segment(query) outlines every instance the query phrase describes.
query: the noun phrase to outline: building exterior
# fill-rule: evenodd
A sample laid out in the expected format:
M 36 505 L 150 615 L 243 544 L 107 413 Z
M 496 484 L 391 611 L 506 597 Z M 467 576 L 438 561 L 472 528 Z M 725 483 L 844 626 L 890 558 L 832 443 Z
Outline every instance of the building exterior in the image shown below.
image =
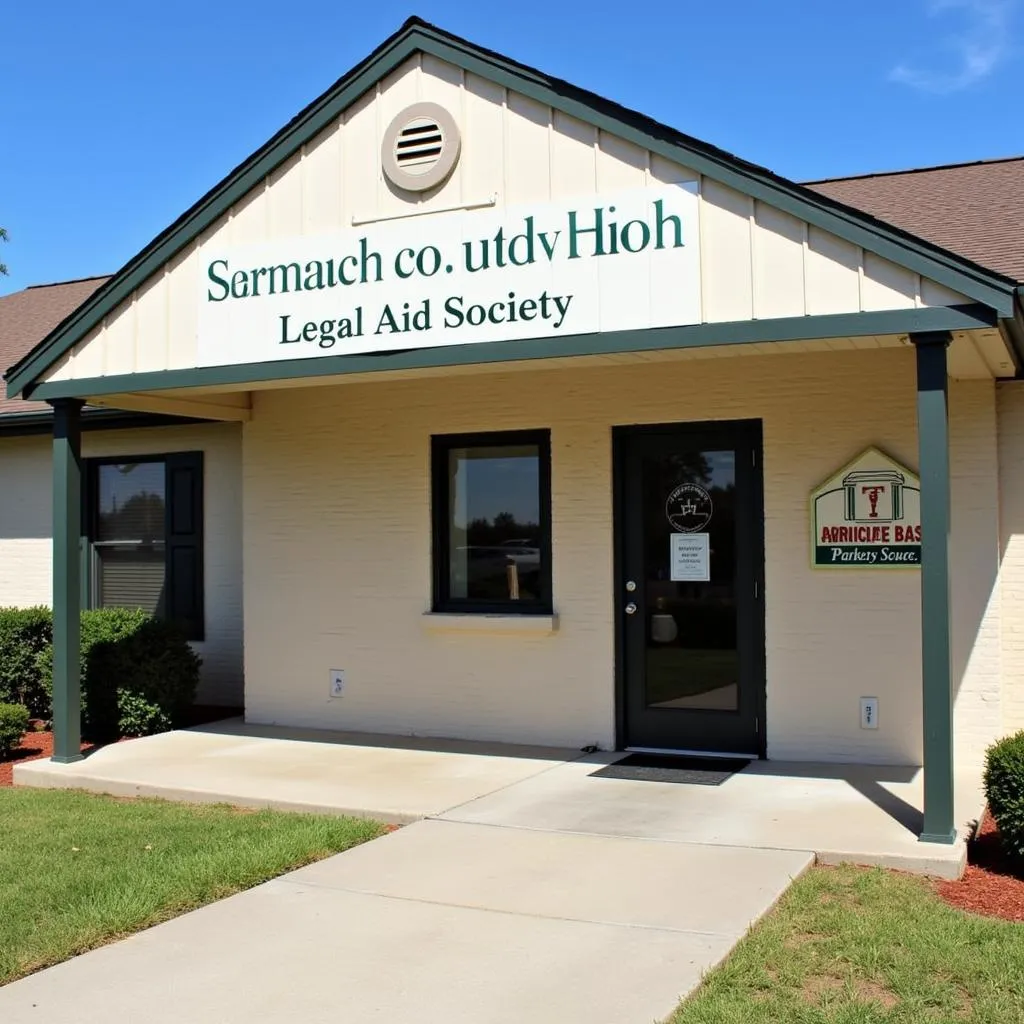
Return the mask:
M 124 477 L 151 479 L 159 463 L 147 461 L 182 452 L 202 452 L 205 464 L 203 513 L 205 609 L 201 631 L 193 631 L 194 647 L 204 660 L 197 700 L 206 705 L 242 706 L 241 424 L 236 424 L 89 407 L 82 414 L 83 437 L 82 448 L 86 478 L 121 472 L 114 467 L 139 467 Z M 0 383 L 0 606 L 50 605 L 52 600 L 52 410 L 49 404 L 5 397 Z M 103 277 L 32 288 L 0 298 L 0 364 L 9 365 L 29 351 L 108 278 Z M 85 605 L 124 603 L 158 611 L 161 595 L 159 565 L 155 574 L 142 556 L 139 567 L 144 575 L 125 576 L 125 564 L 113 567 L 119 578 L 108 577 L 106 594 L 97 584 L 84 595 Z
M 245 716 L 253 722 L 576 746 L 623 747 L 926 766 L 925 839 L 951 842 L 953 759 L 976 763 L 987 742 L 1024 722 L 1021 525 L 1024 404 L 1016 380 L 1024 353 L 1021 232 L 997 236 L 1015 210 L 972 219 L 965 191 L 1020 174 L 1019 161 L 932 172 L 799 185 L 414 19 L 305 110 L 111 278 L 99 284 L 7 371 L 7 406 L 27 399 L 52 435 L 0 439 L 0 547 L 5 565 L 0 602 L 47 600 L 46 569 L 54 569 L 58 758 L 77 757 L 77 610 L 106 594 L 144 594 L 206 645 L 208 699 L 236 700 L 243 662 Z M 159 525 L 141 515 L 155 493 L 163 502 Z M 159 417 L 114 429 L 109 417 Z

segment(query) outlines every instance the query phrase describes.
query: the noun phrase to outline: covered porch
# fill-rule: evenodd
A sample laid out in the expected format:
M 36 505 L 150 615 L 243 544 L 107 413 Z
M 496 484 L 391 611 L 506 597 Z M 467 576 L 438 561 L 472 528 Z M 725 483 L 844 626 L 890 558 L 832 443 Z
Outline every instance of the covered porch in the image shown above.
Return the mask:
M 341 733 L 249 725 L 237 719 L 107 746 L 74 763 L 32 762 L 15 767 L 15 783 L 22 786 L 76 788 L 110 794 L 361 815 L 402 825 L 424 818 L 534 830 L 666 841 L 694 845 L 806 851 L 824 865 L 845 862 L 881 866 L 947 878 L 959 878 L 966 861 L 966 841 L 984 806 L 979 770 L 957 769 L 950 808 L 957 838 L 950 844 L 921 844 L 926 791 L 921 768 L 757 761 L 721 781 L 710 775 L 711 784 L 624 778 L 606 770 L 625 754 Z
M 989 363 L 1002 344 L 998 329 L 978 322 L 984 311 L 950 309 L 885 313 L 887 327 L 914 325 L 923 319 L 929 326 L 950 323 L 950 329 L 798 340 L 758 340 L 766 326 L 749 323 L 731 339 L 728 331 L 722 332 L 723 345 L 709 344 L 710 332 L 681 330 L 669 336 L 633 338 L 623 351 L 490 365 L 487 358 L 480 364 L 439 367 L 395 367 L 388 372 L 370 372 L 356 356 L 348 365 L 349 375 L 326 375 L 312 391 L 294 390 L 311 386 L 307 377 L 248 380 L 232 387 L 167 388 L 126 392 L 116 390 L 122 383 L 112 381 L 102 390 L 92 381 L 88 401 L 118 407 L 158 410 L 183 414 L 200 411 L 206 418 L 241 419 L 258 438 L 264 431 L 274 434 L 277 418 L 300 406 L 329 408 L 337 396 L 360 395 L 349 406 L 374 405 L 377 393 L 385 396 L 385 406 L 392 400 L 394 388 L 404 388 L 405 397 L 417 393 L 416 388 L 451 387 L 455 396 L 479 384 L 486 390 L 500 385 L 506 391 L 532 393 L 542 380 L 558 391 L 557 381 L 568 375 L 593 374 L 595 396 L 606 385 L 620 386 L 627 378 L 611 371 L 633 374 L 641 384 L 636 396 L 642 404 L 644 417 L 710 419 L 741 415 L 762 418 L 767 425 L 766 486 L 773 494 L 796 467 L 799 448 L 779 457 L 780 432 L 789 446 L 793 437 L 805 437 L 817 414 L 808 411 L 806 425 L 791 405 L 763 405 L 765 398 L 735 398 L 716 404 L 713 397 L 702 406 L 693 401 L 676 406 L 670 397 L 682 386 L 703 390 L 696 382 L 702 378 L 722 382 L 718 386 L 740 393 L 757 379 L 763 391 L 773 392 L 772 378 L 784 379 L 795 372 L 798 377 L 812 364 L 814 386 L 828 389 L 814 400 L 824 408 L 839 402 L 856 407 L 865 424 L 882 421 L 890 414 L 891 404 L 876 405 L 868 394 L 862 401 L 844 396 L 844 384 L 860 378 L 863 386 L 882 380 L 889 395 L 897 394 L 901 422 L 912 409 L 917 428 L 916 452 L 921 482 L 920 661 L 919 719 L 916 713 L 897 727 L 902 731 L 897 757 L 922 764 L 923 769 L 894 768 L 884 778 L 904 794 L 897 799 L 874 800 L 848 781 L 844 771 L 855 777 L 860 769 L 831 768 L 826 771 L 794 769 L 792 777 L 818 780 L 790 785 L 789 793 L 801 792 L 799 786 L 809 786 L 807 805 L 797 813 L 809 815 L 806 845 L 825 856 L 829 847 L 824 835 L 840 819 L 828 814 L 812 827 L 816 807 L 815 792 L 826 802 L 843 793 L 836 806 L 843 806 L 853 799 L 867 817 L 854 813 L 844 818 L 851 839 L 840 844 L 850 852 L 861 848 L 852 833 L 863 830 L 867 847 L 878 848 L 877 827 L 892 835 L 880 845 L 899 850 L 909 834 L 930 844 L 950 847 L 951 861 L 962 865 L 964 845 L 955 843 L 977 811 L 956 807 L 958 784 L 955 776 L 953 703 L 955 691 L 951 635 L 950 490 L 950 421 L 948 395 L 951 368 L 963 379 L 975 381 L 989 374 Z M 775 760 L 784 765 L 804 751 L 812 765 L 823 756 L 845 761 L 859 759 L 828 750 L 828 740 L 821 734 L 804 743 L 800 736 L 826 732 L 826 718 L 840 714 L 832 704 L 841 699 L 845 717 L 849 698 L 830 695 L 827 682 L 818 686 L 797 665 L 814 658 L 811 649 L 825 637 L 844 637 L 843 621 L 822 625 L 820 637 L 807 633 L 808 651 L 796 661 L 779 658 L 788 642 L 780 639 L 779 616 L 770 604 L 783 576 L 792 587 L 805 567 L 793 564 L 790 541 L 780 541 L 780 534 L 806 536 L 806 527 L 769 499 L 766 514 L 768 525 L 766 548 L 767 567 L 769 683 L 767 708 L 768 764 L 749 769 L 742 778 L 769 779 L 776 776 Z M 50 399 L 56 411 L 54 434 L 54 507 L 57 512 L 54 535 L 55 653 L 54 724 L 56 740 L 54 761 L 70 766 L 79 760 L 78 617 L 82 607 L 82 582 L 80 574 L 81 459 L 79 421 L 83 399 L 65 394 L 78 386 L 73 381 L 43 385 L 47 391 L 65 392 Z M 336 708 L 316 709 L 323 706 L 315 681 L 319 664 L 309 671 L 314 682 L 311 692 L 294 693 L 295 707 L 289 707 L 290 692 L 276 685 L 278 664 L 256 649 L 260 643 L 266 644 L 276 628 L 289 628 L 270 609 L 279 605 L 268 597 L 268 589 L 276 588 L 275 577 L 261 561 L 266 546 L 254 539 L 252 561 L 247 563 L 247 622 L 247 658 L 255 665 L 246 681 L 246 713 L 252 723 L 292 720 L 296 725 L 331 725 Z M 573 651 L 565 646 L 572 635 L 574 589 L 563 586 L 561 596 L 556 586 L 556 615 L 550 618 L 550 631 L 559 630 L 559 616 L 565 620 L 560 637 L 548 642 L 548 650 L 564 651 L 555 662 L 551 653 L 539 653 L 540 679 L 547 672 L 564 674 Z M 600 609 L 608 603 L 607 664 L 600 666 L 608 681 L 607 691 L 597 696 L 594 708 L 580 708 L 596 722 L 613 702 L 611 634 L 618 628 L 611 607 L 620 582 L 598 576 L 588 589 L 597 595 Z M 526 627 L 509 616 L 484 622 L 454 641 L 475 652 L 476 661 L 468 660 L 465 669 L 483 682 L 488 675 L 485 637 L 474 635 L 482 628 L 517 633 Z M 91 759 L 76 769 L 56 769 L 48 776 L 39 765 L 26 770 L 25 778 L 48 778 L 48 785 L 65 778 L 73 786 L 78 779 L 89 779 L 101 761 Z M 424 721 L 420 727 L 428 734 L 472 736 L 482 728 L 473 722 L 473 708 L 448 724 Z M 877 329 L 882 323 L 879 315 L 860 314 L 854 317 L 816 318 L 815 328 L 831 320 L 833 332 Z M 891 724 L 894 706 L 888 691 L 892 679 L 872 678 L 863 684 L 864 691 L 881 692 Z M 656 374 L 668 402 L 662 415 L 642 383 Z M 579 506 L 582 492 L 564 492 L 555 478 L 555 518 L 559 518 L 558 504 Z M 379 703 L 359 724 L 360 730 L 381 731 L 373 723 L 388 721 Z M 611 538 L 604 533 L 597 536 L 599 561 L 611 568 Z M 606 411 L 611 422 L 637 422 L 637 407 Z M 848 660 L 846 649 L 856 650 L 862 641 L 849 636 L 828 656 Z M 799 720 L 793 716 L 809 696 L 822 703 L 822 714 L 816 719 L 813 707 Z M 526 730 L 509 738 L 549 743 L 551 734 Z M 323 581 L 310 583 L 309 594 L 295 592 L 301 621 L 301 604 L 322 591 Z M 864 768 L 874 797 L 885 796 L 876 784 L 879 768 Z M 408 813 L 408 818 L 443 812 L 442 802 Z M 129 757 L 121 782 L 130 788 L 140 782 L 132 779 L 133 759 Z M 550 415 L 542 399 L 538 407 L 515 415 L 543 417 Z M 766 330 L 774 332 L 799 329 L 791 322 L 773 322 Z M 912 719 L 920 721 L 923 732 L 917 739 L 905 735 Z M 618 741 L 597 734 L 599 747 L 624 746 L 620 732 Z M 160 749 L 158 740 L 124 748 L 139 752 Z M 307 645 L 311 637 L 320 642 L 316 628 L 311 627 L 308 637 L 296 635 L 294 644 Z M 907 385 L 916 380 L 916 391 L 893 387 L 894 371 Z M 449 626 L 424 616 L 423 621 L 427 632 Z M 594 422 L 593 441 L 603 445 L 603 423 Z M 330 614 L 360 615 L 348 605 L 338 605 Z M 847 625 L 866 611 L 863 607 L 850 606 Z M 379 814 L 388 810 L 370 798 L 367 812 Z M 118 762 L 120 752 L 102 752 L 102 762 Z M 264 518 L 258 506 L 245 511 L 256 523 Z M 186 772 L 195 783 L 194 772 L 210 762 L 198 761 Z M 290 647 L 274 640 L 274 648 L 283 658 Z M 976 794 L 976 781 L 960 784 L 960 789 Z M 866 436 L 857 427 L 858 436 L 880 437 L 883 433 L 875 427 Z M 344 799 L 344 785 L 326 803 Z M 268 792 L 277 792 L 277 782 L 267 777 Z M 879 761 L 889 747 L 864 759 Z M 324 489 L 324 509 L 331 507 L 330 492 Z M 774 826 L 766 834 L 766 843 L 775 842 Z M 606 490 L 595 485 L 603 500 L 611 500 Z M 575 669 L 581 677 L 588 674 L 585 663 Z M 713 358 L 726 352 L 744 358 Z M 158 786 L 176 790 L 167 778 Z M 786 507 L 793 503 L 794 494 L 785 494 Z M 260 799 L 260 793 L 242 794 L 247 799 Z M 452 410 L 458 405 L 458 397 L 447 403 Z M 565 548 L 555 556 L 566 562 Z M 912 682 L 902 679 L 899 686 L 904 689 Z M 524 703 L 518 714 L 530 714 Z M 183 791 L 204 788 L 188 784 Z M 379 659 L 390 658 L 381 647 Z M 378 656 L 367 651 L 371 662 Z M 256 442 L 248 450 L 259 451 Z M 968 649 L 974 637 L 967 637 Z

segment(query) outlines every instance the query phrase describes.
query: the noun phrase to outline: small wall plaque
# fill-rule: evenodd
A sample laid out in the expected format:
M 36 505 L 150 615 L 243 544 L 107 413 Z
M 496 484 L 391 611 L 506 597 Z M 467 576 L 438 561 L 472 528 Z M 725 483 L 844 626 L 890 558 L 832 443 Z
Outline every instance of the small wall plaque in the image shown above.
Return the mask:
M 910 568 L 919 567 L 921 558 L 920 483 L 916 475 L 875 448 L 869 448 L 812 491 L 810 500 L 811 554 L 813 567 L 845 569 Z

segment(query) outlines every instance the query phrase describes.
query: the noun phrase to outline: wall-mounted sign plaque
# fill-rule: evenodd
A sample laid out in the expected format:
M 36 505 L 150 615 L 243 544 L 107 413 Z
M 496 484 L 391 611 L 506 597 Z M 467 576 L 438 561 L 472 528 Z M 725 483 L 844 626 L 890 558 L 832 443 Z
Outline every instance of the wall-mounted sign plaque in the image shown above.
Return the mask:
M 915 567 L 920 565 L 920 484 L 917 476 L 875 448 L 869 448 L 812 492 L 810 506 L 812 565 L 817 568 L 838 568 Z

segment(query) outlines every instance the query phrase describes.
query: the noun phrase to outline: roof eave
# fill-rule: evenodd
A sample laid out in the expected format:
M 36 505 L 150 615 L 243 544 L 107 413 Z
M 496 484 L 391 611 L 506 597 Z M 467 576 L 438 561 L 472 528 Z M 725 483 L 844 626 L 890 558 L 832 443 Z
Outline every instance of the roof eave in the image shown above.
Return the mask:
M 172 416 L 168 415 L 107 408 L 88 407 L 82 410 L 82 425 L 85 430 L 152 428 L 166 426 L 217 422 L 194 417 Z M 0 412 L 0 438 L 47 435 L 52 434 L 53 422 L 53 410 L 48 408 L 17 412 Z
M 1003 329 L 1004 336 L 1012 351 L 1017 365 L 1016 375 L 1018 379 L 1024 371 L 1024 285 L 1019 285 L 1015 288 L 1012 315 L 1001 318 L 1000 322 Z

